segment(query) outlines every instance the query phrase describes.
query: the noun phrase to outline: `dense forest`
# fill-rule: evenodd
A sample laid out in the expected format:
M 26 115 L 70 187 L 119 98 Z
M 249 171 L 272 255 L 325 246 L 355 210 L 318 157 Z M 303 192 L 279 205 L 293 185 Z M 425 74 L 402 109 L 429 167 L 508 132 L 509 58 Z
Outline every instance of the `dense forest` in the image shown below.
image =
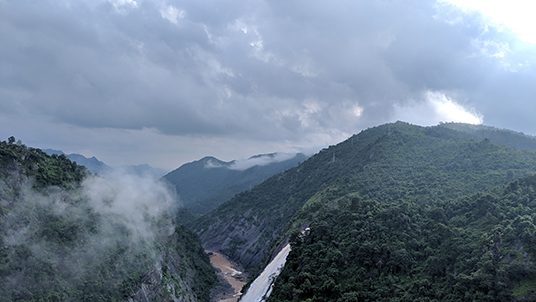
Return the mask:
M 165 197 L 163 189 L 157 184 L 144 184 L 145 192 L 132 187 L 120 188 L 124 184 L 137 179 L 102 179 L 89 173 L 85 168 L 69 160 L 63 155 L 48 155 L 38 149 L 29 148 L 11 138 L 7 141 L 0 143 L 0 293 L 0 301 L 127 301 L 145 301 L 148 297 L 154 301 L 171 301 L 177 299 L 197 301 L 208 301 L 211 288 L 216 281 L 214 273 L 195 235 L 182 227 L 174 227 L 172 212 L 155 212 L 146 206 L 146 202 L 155 207 L 159 206 L 157 199 Z M 154 189 L 158 194 L 149 193 Z
M 293 246 L 289 261 L 275 287 L 272 301 L 374 301 L 419 301 L 448 300 L 503 301 L 530 295 L 532 271 L 528 241 L 515 241 L 516 236 L 520 236 L 519 219 L 530 223 L 530 202 L 522 209 L 515 208 L 517 197 L 530 201 L 532 186 L 515 181 L 536 173 L 536 153 L 533 149 L 534 138 L 493 128 L 481 128 L 495 135 L 488 138 L 482 132 L 462 131 L 449 124 L 432 127 L 422 127 L 399 122 L 365 130 L 341 143 L 323 150 L 299 166 L 271 178 L 249 191 L 240 194 L 213 212 L 198 220 L 195 228 L 205 245 L 222 251 L 244 266 L 254 276 L 284 243 L 290 240 Z M 308 225 L 312 230 L 306 237 L 296 235 Z M 505 194 L 500 188 L 514 181 Z M 503 230 L 500 238 L 495 236 L 498 228 Z M 518 182 L 520 192 L 512 191 Z
M 184 226 L 177 224 L 176 201 L 163 182 L 122 175 L 111 180 L 95 175 L 62 155 L 48 155 L 38 149 L 29 148 L 12 138 L 0 144 L 0 281 L 1 301 L 209 301 L 218 281 L 203 248 L 220 251 L 242 266 L 250 276 L 255 276 L 281 247 L 289 242 L 292 248 L 283 271 L 276 281 L 270 301 L 536 301 L 535 233 L 536 229 L 536 162 L 535 139 L 518 133 L 487 127 L 452 124 L 424 127 L 398 122 L 365 130 L 343 142 L 325 149 L 296 167 L 275 175 L 258 185 L 237 195 L 213 211 Z M 197 232 L 204 247 L 187 227 Z
M 330 198 L 334 192 L 327 192 L 305 211 L 314 211 L 316 216 L 311 222 L 309 232 L 304 236 L 294 234 L 291 240 L 292 250 L 285 267 L 278 279 L 270 301 L 512 301 L 516 299 L 536 300 L 535 232 L 536 206 L 536 177 L 532 176 L 512 183 L 500 192 L 481 193 L 455 200 L 445 200 L 424 204 L 406 200 L 387 202 L 373 198 L 365 198 L 356 193 L 348 193 L 338 198 Z
M 429 127 L 420 127 L 401 122 L 368 129 L 335 146 L 324 149 L 297 167 L 276 175 L 249 191 L 239 194 L 219 208 L 198 220 L 194 227 L 207 247 L 222 251 L 241 264 L 251 273 L 255 274 L 288 236 L 289 232 L 300 225 L 294 222 L 296 216 L 304 205 L 319 192 L 338 186 L 347 187 L 342 192 L 356 192 L 366 199 L 375 199 L 382 202 L 407 201 L 425 204 L 454 199 L 470 194 L 487 190 L 524 176 L 531 175 L 536 169 L 536 152 L 529 150 L 521 150 L 504 145 L 494 144 L 488 139 L 476 138 L 470 134 L 443 126 Z M 530 141 L 534 138 L 524 137 Z M 304 219 L 303 224 L 309 223 Z

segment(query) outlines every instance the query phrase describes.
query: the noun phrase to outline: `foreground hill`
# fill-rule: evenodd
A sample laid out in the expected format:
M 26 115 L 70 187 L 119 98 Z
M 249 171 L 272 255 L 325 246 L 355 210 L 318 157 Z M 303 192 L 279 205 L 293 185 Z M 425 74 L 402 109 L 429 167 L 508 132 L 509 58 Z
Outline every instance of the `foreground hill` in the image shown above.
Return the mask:
M 337 205 L 337 200 L 354 196 L 359 202 L 354 207 L 364 207 L 364 216 L 368 215 L 367 203 L 372 203 L 370 215 L 375 215 L 373 209 L 377 205 L 400 205 L 401 211 L 394 207 L 388 209 L 396 219 L 386 221 L 377 227 L 387 229 L 388 237 L 382 239 L 387 241 L 394 236 L 398 224 L 410 223 L 416 217 L 405 217 L 411 213 L 404 214 L 404 203 L 416 209 L 431 207 L 444 202 L 450 202 L 471 194 L 485 192 L 519 178 L 530 175 L 536 171 L 536 153 L 494 144 L 488 139 L 473 136 L 469 133 L 442 126 L 430 127 L 420 127 L 398 122 L 365 130 L 341 143 L 323 150 L 297 167 L 272 177 L 249 191 L 238 195 L 214 211 L 198 220 L 195 228 L 207 248 L 221 251 L 242 265 L 245 269 L 254 274 L 289 237 L 292 233 L 316 221 L 316 217 L 323 214 L 324 204 Z M 341 223 L 348 236 L 362 231 Z M 326 227 L 339 228 L 337 218 L 333 219 Z M 325 290 L 332 290 L 335 285 L 326 281 Z M 329 254 L 336 258 L 346 259 L 347 255 Z M 370 274 L 369 267 L 362 267 L 364 275 Z M 407 237 L 400 237 L 401 241 L 406 243 Z M 354 301 L 351 294 L 346 301 Z M 376 232 L 369 232 L 372 237 Z
M 184 207 L 196 215 L 205 213 L 215 208 L 235 195 L 243 191 L 248 190 L 265 180 L 271 176 L 296 166 L 305 160 L 306 156 L 300 153 L 294 154 L 271 153 L 253 156 L 246 160 L 236 160 L 225 162 L 213 157 L 206 157 L 194 162 L 188 163 L 162 177 L 175 187 L 178 194 Z
M 39 150 L 10 142 L 0 142 L 0 294 L 0 301 L 205 301 L 209 301 L 210 289 L 217 279 L 195 235 L 181 227 L 174 226 L 166 204 L 170 203 L 165 188 L 159 184 L 142 181 L 138 178 L 126 175 L 117 178 L 105 179 L 90 175 L 85 168 L 71 161 L 64 155 L 49 155 Z
M 306 236 L 293 236 L 291 252 L 285 267 L 278 279 L 269 301 L 534 301 L 536 297 L 536 251 L 535 247 L 536 191 L 536 177 L 532 176 L 512 183 L 494 192 L 482 193 L 454 200 L 445 199 L 424 205 L 404 199 L 392 203 L 374 198 L 365 198 L 359 194 L 346 192 L 333 199 L 328 197 L 334 192 L 320 194 L 306 206 L 300 215 L 309 218 L 310 230 Z

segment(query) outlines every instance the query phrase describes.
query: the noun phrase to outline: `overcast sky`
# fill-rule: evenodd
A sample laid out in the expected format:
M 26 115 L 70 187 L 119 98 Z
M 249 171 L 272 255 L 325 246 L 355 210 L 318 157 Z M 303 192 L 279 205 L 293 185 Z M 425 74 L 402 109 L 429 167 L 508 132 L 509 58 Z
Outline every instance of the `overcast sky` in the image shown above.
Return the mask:
M 532 1 L 457 0 L 433 1 L 386 0 L 382 1 L 358 0 L 336 1 L 292 0 L 191 0 L 0 0 L 0 137 L 16 136 L 28 145 L 96 156 L 111 165 L 146 163 L 169 170 L 187 161 L 210 155 L 226 160 L 275 151 L 312 151 L 338 142 L 367 127 L 398 120 L 427 125 L 445 121 L 480 123 L 536 134 L 536 19 L 532 15 L 536 9 Z

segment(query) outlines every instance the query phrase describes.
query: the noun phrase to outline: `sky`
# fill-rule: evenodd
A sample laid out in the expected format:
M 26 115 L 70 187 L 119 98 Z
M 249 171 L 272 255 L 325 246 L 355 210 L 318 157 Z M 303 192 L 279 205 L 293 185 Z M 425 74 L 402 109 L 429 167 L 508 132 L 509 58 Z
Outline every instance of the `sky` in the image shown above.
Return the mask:
M 245 158 L 257 153 L 282 152 L 312 152 L 340 141 L 366 128 L 398 120 L 424 125 L 453 121 L 488 125 L 536 134 L 536 39 L 536 5 L 533 1 L 505 0 L 341 0 L 327 1 L 305 0 L 39 0 L 0 0 L 0 137 L 16 136 L 29 146 L 58 149 L 96 157 L 112 165 L 147 163 L 160 168 L 173 169 L 186 162 L 210 155 L 226 160 Z

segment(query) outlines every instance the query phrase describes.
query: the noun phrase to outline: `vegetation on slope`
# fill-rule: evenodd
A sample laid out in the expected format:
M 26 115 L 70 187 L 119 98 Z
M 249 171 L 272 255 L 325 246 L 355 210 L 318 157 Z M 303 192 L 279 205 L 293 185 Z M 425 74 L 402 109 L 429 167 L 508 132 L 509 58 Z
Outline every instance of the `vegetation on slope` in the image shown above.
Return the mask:
M 20 177 L 33 178 L 35 181 L 34 186 L 38 188 L 49 186 L 58 186 L 67 188 L 80 183 L 86 175 L 85 168 L 76 164 L 63 155 L 55 155 L 49 156 L 44 152 L 39 149 L 33 148 L 29 148 L 22 144 L 15 142 L 15 137 L 10 137 L 8 141 L 0 141 L 0 178 L 5 179 L 12 177 Z
M 182 217 L 189 222 L 187 215 L 198 216 L 206 213 L 214 209 L 238 193 L 251 189 L 271 176 L 298 165 L 306 159 L 305 155 L 299 153 L 291 157 L 283 160 L 274 160 L 270 163 L 270 158 L 278 157 L 278 154 L 263 154 L 252 157 L 245 161 L 255 161 L 261 159 L 268 161 L 261 165 L 254 165 L 245 169 L 238 169 L 234 166 L 237 161 L 225 162 L 212 157 L 206 157 L 200 160 L 188 163 L 162 177 L 175 187 L 185 211 Z
M 117 211 L 104 209 L 115 202 L 113 193 L 117 188 L 108 186 L 101 188 L 87 183 L 88 175 L 85 169 L 70 161 L 64 156 L 49 156 L 40 150 L 26 147 L 11 140 L 0 143 L 0 265 L 0 301 L 125 301 L 131 297 L 134 301 L 144 301 L 148 295 L 159 301 L 171 301 L 178 298 L 193 301 L 208 301 L 209 289 L 215 281 L 215 275 L 195 235 L 181 227 L 172 228 L 171 215 L 151 216 L 149 212 L 121 214 L 120 210 L 135 209 L 127 204 L 138 196 L 123 195 L 124 201 Z M 137 216 L 142 217 L 141 225 L 130 219 Z
M 363 200 L 374 200 L 383 204 L 407 202 L 420 205 L 433 204 L 462 197 L 468 194 L 485 191 L 536 171 L 536 152 L 521 150 L 496 145 L 485 139 L 475 138 L 466 133 L 441 126 L 431 127 L 420 127 L 399 122 L 365 130 L 342 143 L 323 150 L 299 166 L 269 179 L 250 191 L 240 194 L 216 210 L 198 221 L 196 229 L 205 245 L 213 249 L 219 249 L 253 273 L 269 258 L 272 253 L 287 237 L 289 229 L 298 228 L 311 222 L 308 216 L 300 221 L 295 218 L 306 202 L 318 193 L 333 188 L 339 188 L 333 199 L 349 193 L 359 194 Z
M 277 280 L 270 301 L 512 301 L 516 299 L 534 300 L 536 296 L 535 234 L 536 230 L 536 177 L 529 177 L 512 183 L 499 193 L 481 193 L 456 200 L 442 200 L 424 204 L 408 200 L 388 202 L 367 198 L 355 193 L 348 193 L 341 197 L 334 198 L 333 192 L 327 192 L 304 211 L 316 213 L 307 236 L 294 235 L 291 240 L 292 250 L 282 273 Z

